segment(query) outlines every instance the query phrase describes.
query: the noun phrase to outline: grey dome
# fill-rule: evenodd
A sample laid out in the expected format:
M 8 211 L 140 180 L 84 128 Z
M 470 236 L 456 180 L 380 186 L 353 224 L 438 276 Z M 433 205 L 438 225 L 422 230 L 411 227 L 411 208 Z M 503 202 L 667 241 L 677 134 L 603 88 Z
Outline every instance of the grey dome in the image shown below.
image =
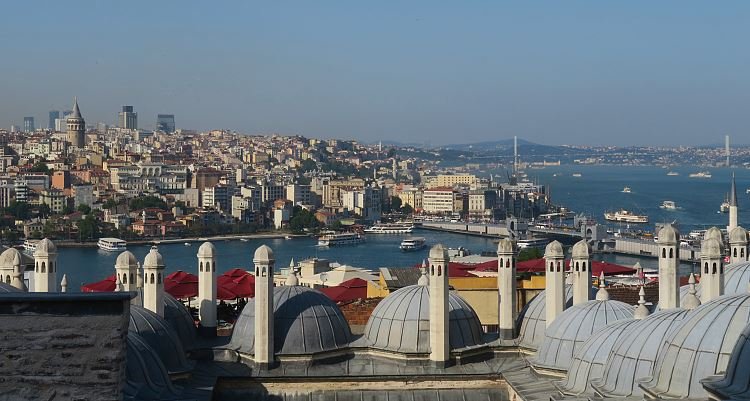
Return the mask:
M 205 242 L 199 247 L 197 255 L 198 257 L 211 258 L 215 256 L 216 250 L 215 246 L 210 242 Z
M 718 395 L 717 399 L 746 400 L 750 398 L 750 325 L 744 329 L 739 338 L 732 351 L 728 366 L 724 375 L 709 378 L 702 380 L 703 387 L 714 395 Z
M 48 256 L 56 253 L 56 247 L 52 241 L 47 238 L 44 238 L 37 243 L 35 249 L 34 254 L 33 252 L 34 257 L 43 256 Z
M 162 256 L 159 252 L 157 246 L 152 246 L 149 252 L 146 256 L 144 260 L 144 267 L 163 267 L 164 265 Z
M 590 382 L 597 393 L 607 397 L 624 397 L 642 395 L 642 392 L 638 386 L 637 381 L 652 374 L 654 365 L 659 349 L 665 338 L 687 315 L 690 311 L 682 309 L 672 309 L 655 313 L 629 326 L 612 347 L 612 351 L 602 371 L 600 379 Z
M 740 245 L 748 243 L 748 235 L 747 230 L 740 226 L 738 226 L 730 231 L 729 236 L 729 244 L 736 244 Z
M 15 287 L 14 287 L 9 283 L 5 283 L 1 281 L 0 282 L 0 293 L 15 292 L 22 292 L 21 290 Z
M 724 295 L 731 295 L 744 294 L 748 292 L 748 286 L 750 283 L 750 261 L 747 261 L 726 265 L 724 275 Z M 680 287 L 680 296 L 681 302 L 688 293 L 689 288 L 688 284 Z M 702 292 L 700 283 L 696 283 L 696 295 L 700 298 Z M 659 304 L 657 305 L 656 310 L 660 310 Z
M 639 320 L 631 319 L 624 319 L 610 324 L 595 332 L 583 344 L 580 349 L 575 355 L 566 377 L 559 385 L 561 392 L 567 395 L 593 394 L 590 384 L 591 380 L 600 378 L 602 374 L 602 369 L 607 361 L 611 351 L 619 339 L 628 338 L 623 335 L 628 332 L 628 328 L 636 324 Z
M 721 230 L 714 226 L 713 226 L 706 230 L 703 240 L 705 240 L 704 241 L 708 239 L 714 239 L 718 241 L 719 243 L 723 243 L 723 236 Z
M 177 396 L 177 390 L 173 387 L 167 371 L 156 352 L 141 336 L 133 332 L 128 332 L 126 339 L 127 354 L 126 371 L 126 382 L 124 393 L 127 399 L 171 399 Z
M 136 266 L 138 262 L 136 256 L 131 252 L 126 250 L 119 254 L 116 260 L 116 266 Z
M 11 268 L 14 266 L 21 266 L 23 265 L 21 252 L 17 249 L 13 248 L 9 248 L 0 254 L 0 268 Z
M 670 224 L 666 224 L 658 233 L 658 244 L 663 245 L 678 245 L 679 234 L 675 228 Z
M 658 354 L 653 374 L 650 378 L 640 384 L 642 389 L 653 397 L 668 398 L 706 397 L 707 393 L 700 385 L 700 380 L 724 371 L 727 366 L 732 349 L 750 319 L 750 294 L 745 293 L 740 295 L 723 296 L 706 303 L 695 309 L 667 336 Z
M 368 345 L 376 349 L 405 353 L 430 353 L 429 312 L 429 287 L 422 285 L 413 285 L 399 289 L 388 296 L 376 306 L 371 315 L 364 331 L 364 336 Z M 449 293 L 449 333 L 450 349 L 457 349 L 474 346 L 483 343 L 481 325 L 475 312 L 461 297 L 453 293 Z
M 165 319 L 154 313 L 144 308 L 135 305 L 131 305 L 130 310 L 130 316 L 129 331 L 140 335 L 146 343 L 154 349 L 170 374 L 188 372 L 192 367 L 186 357 L 184 349 L 175 331 Z
M 589 245 L 586 240 L 581 240 L 574 245 L 572 249 L 572 258 L 577 259 L 588 259 L 590 255 Z
M 502 239 L 498 242 L 497 253 L 500 254 L 514 254 L 515 252 L 515 244 L 510 240 L 506 238 Z
M 701 241 L 701 257 L 710 258 L 721 258 L 722 254 L 722 247 L 721 243 L 717 240 L 713 238 L 709 238 Z
M 517 326 L 519 330 L 518 342 L 520 347 L 532 350 L 536 350 L 541 344 L 544 338 L 546 327 L 546 291 L 541 291 L 524 306 L 518 316 L 517 321 Z M 566 309 L 571 307 L 573 302 L 572 284 L 565 284 Z M 597 289 L 592 287 L 590 290 L 589 298 L 593 298 Z
M 607 300 L 592 300 L 568 308 L 549 325 L 546 331 L 544 340 L 538 350 L 536 358 L 531 362 L 534 367 L 544 369 L 564 371 L 570 367 L 573 357 L 581 348 L 583 344 L 594 332 L 607 325 L 619 320 L 633 318 L 634 307 L 619 301 Z
M 178 337 L 185 351 L 190 351 L 195 349 L 196 339 L 196 328 L 194 320 L 189 309 L 178 300 L 168 293 L 164 293 L 164 319 L 171 325 Z
M 547 258 L 564 258 L 564 254 L 562 244 L 556 240 L 549 243 L 545 248 L 544 257 Z
M 297 286 L 282 286 L 273 288 L 274 324 L 274 352 L 280 355 L 307 355 L 339 349 L 348 345 L 352 339 L 350 328 L 339 308 L 325 295 L 318 291 L 307 287 Z M 253 298 L 244 307 L 234 327 L 230 347 L 243 354 L 254 355 L 254 303 L 257 298 Z

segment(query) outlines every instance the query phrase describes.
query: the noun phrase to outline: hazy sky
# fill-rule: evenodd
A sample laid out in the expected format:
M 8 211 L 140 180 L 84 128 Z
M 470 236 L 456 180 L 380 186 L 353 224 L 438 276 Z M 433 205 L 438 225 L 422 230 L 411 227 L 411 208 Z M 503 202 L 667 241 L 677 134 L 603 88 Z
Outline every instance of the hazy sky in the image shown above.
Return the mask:
M 153 128 L 157 113 L 175 113 L 178 127 L 197 129 L 226 128 L 248 133 L 279 133 L 376 141 L 380 139 L 436 144 L 502 139 L 516 135 L 530 141 L 554 144 L 692 144 L 721 143 L 724 134 L 732 135 L 733 141 L 747 143 L 750 118 L 750 1 L 551 1 L 547 2 L 451 1 L 301 1 L 297 2 L 87 1 L 10 1 L 3 4 L 0 74 L 0 127 L 22 123 L 23 116 L 34 115 L 38 126 L 46 127 L 48 109 L 70 109 L 74 94 L 89 125 L 98 121 L 114 123 L 121 105 L 134 105 L 142 128 Z

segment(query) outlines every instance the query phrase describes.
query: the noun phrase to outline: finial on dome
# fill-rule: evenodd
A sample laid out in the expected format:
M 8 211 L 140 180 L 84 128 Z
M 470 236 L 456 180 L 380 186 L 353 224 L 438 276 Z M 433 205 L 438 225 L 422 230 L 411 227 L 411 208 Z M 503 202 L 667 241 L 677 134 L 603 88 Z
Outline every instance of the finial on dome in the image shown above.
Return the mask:
M 295 261 L 293 257 L 292 257 L 290 261 L 289 267 L 292 268 L 296 267 L 295 266 Z
M 600 273 L 599 280 L 599 289 L 596 295 L 596 300 L 602 301 L 606 301 L 610 299 L 608 292 L 605 287 L 606 287 L 603 271 Z
M 427 260 L 425 259 L 423 259 L 422 265 L 422 269 L 427 269 L 428 265 Z
M 649 309 L 645 306 L 646 302 L 645 297 L 645 291 L 643 286 L 641 286 L 639 292 L 639 297 L 638 304 L 634 312 L 633 317 L 640 320 L 648 316 L 650 313 Z
M 421 275 L 419 279 L 417 284 L 421 286 L 425 286 L 429 285 L 429 279 L 427 275 L 427 269 L 428 268 L 424 267 L 420 269 L 421 271 Z
M 299 281 L 297 276 L 296 271 L 291 271 L 287 277 L 285 284 L 287 286 L 297 286 L 299 285 Z
M 696 282 L 695 277 L 693 273 L 691 273 L 688 282 L 689 286 L 688 293 L 682 301 L 682 307 L 685 309 L 691 310 L 701 305 L 701 300 L 697 297 Z
M 60 286 L 61 286 L 61 292 L 65 293 L 66 291 L 67 293 L 67 287 L 68 283 L 67 280 L 67 276 L 68 275 L 64 274 L 63 275 Z

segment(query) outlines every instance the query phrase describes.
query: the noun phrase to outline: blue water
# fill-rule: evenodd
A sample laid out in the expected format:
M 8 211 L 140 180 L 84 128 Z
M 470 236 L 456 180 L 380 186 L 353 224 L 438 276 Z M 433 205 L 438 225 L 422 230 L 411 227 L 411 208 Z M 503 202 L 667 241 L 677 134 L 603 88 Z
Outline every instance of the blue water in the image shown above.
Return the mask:
M 714 176 L 710 179 L 690 179 L 687 174 L 699 171 L 699 168 L 674 168 L 681 176 L 665 176 L 668 170 L 654 167 L 586 166 L 560 166 L 528 171 L 529 178 L 549 185 L 553 202 L 567 207 L 578 213 L 583 212 L 603 222 L 603 211 L 624 208 L 649 215 L 651 221 L 642 228 L 653 231 L 654 223 L 677 221 L 682 232 L 714 225 L 725 228 L 728 215 L 716 213 L 730 186 L 731 169 L 708 168 Z M 274 250 L 277 268 L 287 266 L 293 257 L 297 261 L 311 257 L 325 258 L 343 264 L 374 269 L 382 267 L 412 267 L 427 257 L 428 249 L 411 253 L 402 253 L 397 247 L 404 236 L 392 235 L 368 235 L 366 244 L 345 247 L 317 248 L 315 239 L 310 238 L 214 242 L 219 256 L 218 273 L 237 267 L 249 269 L 255 249 L 265 243 Z M 67 274 L 71 290 L 77 290 L 81 284 L 100 280 L 114 273 L 114 265 L 117 254 L 96 249 L 65 248 L 59 251 L 59 275 Z M 414 234 L 427 237 L 428 246 L 440 243 L 452 248 L 465 247 L 475 253 L 494 250 L 495 246 L 490 239 L 457 234 L 421 230 Z M 167 273 L 179 270 L 195 272 L 198 242 L 189 247 L 182 244 L 160 245 L 159 249 L 164 257 Z M 750 219 L 750 199 L 744 190 L 750 186 L 750 170 L 736 170 L 736 176 L 740 209 L 740 225 Z M 614 255 L 596 255 L 600 258 L 624 265 L 633 265 L 637 260 L 645 267 L 657 267 L 657 260 Z M 663 200 L 674 200 L 681 209 L 673 212 L 665 211 L 659 208 Z M 150 246 L 129 246 L 138 259 L 142 261 Z M 624 186 L 632 188 L 631 194 L 621 193 Z M 686 263 L 682 268 L 684 274 L 693 267 Z M 582 177 L 571 177 L 574 172 L 581 173 Z

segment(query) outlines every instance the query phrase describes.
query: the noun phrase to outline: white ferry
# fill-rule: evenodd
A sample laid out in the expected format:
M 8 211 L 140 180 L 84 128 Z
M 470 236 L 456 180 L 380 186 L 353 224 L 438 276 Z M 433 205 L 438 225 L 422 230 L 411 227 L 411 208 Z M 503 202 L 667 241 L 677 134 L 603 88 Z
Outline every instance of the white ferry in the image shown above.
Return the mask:
M 712 176 L 710 172 L 704 171 L 702 172 L 693 173 L 689 174 L 689 178 L 711 178 Z
M 621 192 L 624 193 L 632 193 L 631 188 L 626 186 L 626 188 L 625 186 Z
M 380 224 L 376 224 L 371 227 L 364 230 L 367 234 L 408 234 L 412 232 L 414 227 L 411 223 L 381 223 Z
M 667 176 L 679 176 L 679 173 L 674 171 L 669 171 L 667 174 Z
M 582 177 L 582 174 L 580 173 L 573 173 L 572 176 L 575 177 Z
M 528 239 L 517 240 L 516 244 L 519 250 L 527 248 L 536 248 L 541 249 L 545 248 L 550 241 L 549 239 L 541 238 L 532 238 Z
M 23 250 L 29 253 L 33 253 L 35 251 L 37 244 L 40 240 L 25 240 L 23 244 Z
M 100 238 L 97 244 L 100 249 L 108 251 L 122 251 L 126 250 L 127 242 L 123 240 L 116 238 Z
M 674 201 L 666 200 L 664 201 L 663 201 L 661 206 L 659 207 L 666 210 L 674 210 L 678 209 L 675 202 Z
M 644 215 L 639 215 L 624 209 L 614 212 L 605 212 L 604 215 L 605 219 L 611 221 L 630 223 L 648 223 L 648 216 Z
M 426 239 L 423 237 L 411 237 L 403 240 L 400 245 L 400 250 L 407 252 L 412 251 L 416 251 L 425 248 L 426 244 Z
M 365 240 L 364 236 L 358 233 L 343 233 L 327 232 L 319 237 L 318 242 L 318 246 L 325 247 L 337 246 L 346 245 L 354 245 L 359 244 L 364 242 Z

